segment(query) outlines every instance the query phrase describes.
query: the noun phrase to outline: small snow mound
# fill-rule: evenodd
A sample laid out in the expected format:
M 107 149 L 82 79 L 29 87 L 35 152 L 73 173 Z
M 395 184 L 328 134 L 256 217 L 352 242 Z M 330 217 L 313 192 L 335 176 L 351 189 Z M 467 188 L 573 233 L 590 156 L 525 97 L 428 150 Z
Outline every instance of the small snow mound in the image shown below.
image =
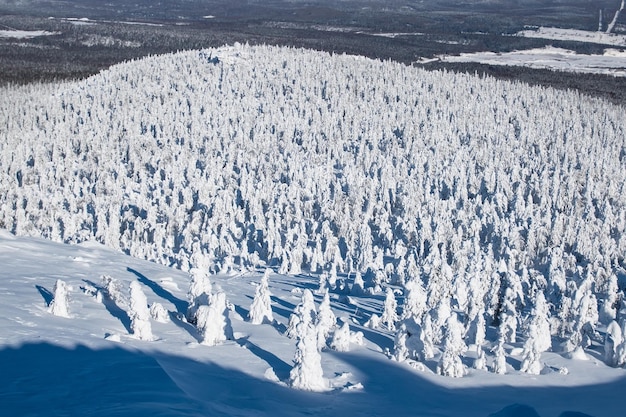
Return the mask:
M 105 340 L 111 341 L 114 342 L 121 343 L 121 337 L 120 335 L 116 333 L 112 334 L 108 334 L 108 332 L 105 336 Z
M 363 384 L 359 382 L 354 384 L 353 383 L 349 383 L 344 387 L 343 387 L 342 391 L 354 391 L 363 390 L 364 388 Z
M 169 311 L 161 304 L 155 301 L 150 307 L 150 317 L 154 320 L 161 323 L 166 323 L 170 322 Z
M 269 380 L 273 382 L 280 382 L 280 380 L 275 373 L 274 369 L 270 367 L 266 369 L 266 370 L 264 373 L 264 377 L 268 380 Z
M 567 356 L 569 359 L 585 361 L 589 360 L 589 359 L 583 348 L 579 346 L 573 351 L 568 353 Z
M 409 359 L 405 361 L 409 367 L 410 366 L 413 369 L 417 370 L 422 372 L 426 370 L 426 366 L 423 363 Z

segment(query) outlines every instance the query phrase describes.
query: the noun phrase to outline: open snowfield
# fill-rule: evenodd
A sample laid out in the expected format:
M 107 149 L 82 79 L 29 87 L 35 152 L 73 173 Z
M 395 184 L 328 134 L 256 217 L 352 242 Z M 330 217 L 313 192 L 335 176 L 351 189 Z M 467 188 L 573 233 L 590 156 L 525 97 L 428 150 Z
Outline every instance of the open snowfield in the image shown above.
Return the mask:
M 515 36 L 564 41 L 570 41 L 592 43 L 622 47 L 626 46 L 626 35 L 594 31 L 587 31 L 574 29 L 547 27 L 539 27 L 537 28 L 524 30 L 516 33 Z
M 474 370 L 465 378 L 455 379 L 435 375 L 429 361 L 420 371 L 391 360 L 382 352 L 394 346 L 389 332 L 366 329 L 361 325 L 372 312 L 381 313 L 381 297 L 352 297 L 352 304 L 345 304 L 337 292 L 330 295 L 336 316 L 349 319 L 353 330 L 365 333 L 365 346 L 352 345 L 349 352 L 322 351 L 322 366 L 330 391 L 317 394 L 291 389 L 286 385 L 296 343 L 282 334 L 303 288 L 316 289 L 316 279 L 272 274 L 270 278 L 275 324 L 251 325 L 246 318 L 260 272 L 212 276 L 213 287 L 221 287 L 234 307 L 230 312 L 235 339 L 213 347 L 199 344 L 196 329 L 181 319 L 187 303 L 188 274 L 113 252 L 98 244 L 64 245 L 33 238 L 17 238 L 4 230 L 0 234 L 0 328 L 0 400 L 4 415 L 20 416 L 53 415 L 130 416 L 142 415 L 183 416 L 284 416 L 307 415 L 334 416 L 356 415 L 363 416 L 487 416 L 515 403 L 531 405 L 541 416 L 555 417 L 570 409 L 597 417 L 621 415 L 623 407 L 621 394 L 626 387 L 626 370 L 604 366 L 595 347 L 587 352 L 588 361 L 567 359 L 557 354 L 545 353 L 543 359 L 551 371 L 546 375 L 532 376 L 514 371 L 520 364 L 513 356 L 509 361 L 511 372 L 505 376 Z M 150 303 L 159 302 L 169 311 L 170 323 L 151 322 L 156 341 L 139 341 L 129 334 L 128 306 L 105 297 L 98 301 L 96 291 L 102 291 L 101 275 L 109 275 L 120 282 L 124 297 L 130 281 L 139 281 Z M 62 279 L 70 285 L 69 319 L 52 315 L 47 310 L 55 280 Z
M 579 54 L 570 50 L 548 46 L 549 47 L 503 53 L 485 52 L 467 53 L 456 56 L 441 56 L 440 60 L 446 62 L 477 62 L 482 64 L 495 65 L 520 66 L 578 73 L 587 73 L 604 74 L 622 77 L 626 77 L 626 52 L 614 49 L 607 49 L 603 55 Z
M 28 39 L 31 39 L 36 37 L 56 35 L 59 32 L 52 32 L 41 30 L 34 30 L 30 31 L 20 30 L 0 30 L 0 38 Z

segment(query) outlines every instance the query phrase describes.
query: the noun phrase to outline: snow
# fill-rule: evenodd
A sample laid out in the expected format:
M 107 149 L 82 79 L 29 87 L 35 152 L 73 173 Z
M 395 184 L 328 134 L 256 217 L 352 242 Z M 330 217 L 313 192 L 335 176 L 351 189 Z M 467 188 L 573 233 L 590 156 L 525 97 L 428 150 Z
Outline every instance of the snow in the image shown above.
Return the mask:
M 53 32 L 41 30 L 25 31 L 27 30 L 0 30 L 0 38 L 4 38 L 27 39 L 31 39 L 36 37 L 57 35 L 61 32 Z
M 530 28 L 516 33 L 515 36 L 563 41 L 570 41 L 592 43 L 616 46 L 626 46 L 626 35 L 623 35 L 611 33 L 562 28 L 548 27 L 539 27 L 535 28 Z
M 607 49 L 603 55 L 591 54 L 580 54 L 566 49 L 547 46 L 548 47 L 502 53 L 488 52 L 466 53 L 456 56 L 441 56 L 440 60 L 446 62 L 475 62 L 492 65 L 519 66 L 580 73 L 588 73 L 605 74 L 622 77 L 626 77 L 626 51 L 615 49 Z
M 289 310 L 299 299 L 289 291 L 299 285 L 314 289 L 317 283 L 310 278 L 272 275 L 270 282 L 278 325 L 253 325 L 243 320 L 232 320 L 236 339 L 213 347 L 198 344 L 198 333 L 182 320 L 182 306 L 189 280 L 188 274 L 110 251 L 95 245 L 64 245 L 36 238 L 17 238 L 5 231 L 0 231 L 0 362 L 3 412 L 13 415 L 43 415 L 52 409 L 69 415 L 124 416 L 148 415 L 167 416 L 235 415 L 240 416 L 355 415 L 486 416 L 519 403 L 535 409 L 541 417 L 555 417 L 569 409 L 597 417 L 621 415 L 621 393 L 626 387 L 626 371 L 605 366 L 596 350 L 588 351 L 589 361 L 572 360 L 546 351 L 541 359 L 553 372 L 532 378 L 512 369 L 508 375 L 495 375 L 484 371 L 470 370 L 467 378 L 453 379 L 435 375 L 428 361 L 422 371 L 390 360 L 378 349 L 391 343 L 390 335 L 356 325 L 365 335 L 365 346 L 352 345 L 350 353 L 324 350 L 320 353 L 323 375 L 331 390 L 325 393 L 305 392 L 287 387 L 296 342 L 283 336 L 279 330 L 287 321 Z M 100 286 L 98 277 L 109 274 L 125 288 L 132 282 L 140 283 L 149 303 L 159 302 L 169 310 L 172 321 L 168 323 L 153 322 L 153 332 L 158 341 L 142 341 L 129 336 L 129 321 L 124 312 L 98 301 L 86 288 Z M 217 275 L 212 280 L 223 289 L 238 311 L 245 311 L 255 290 L 250 282 L 259 282 L 263 271 L 237 275 Z M 73 288 L 70 299 L 71 319 L 57 317 L 47 312 L 50 291 L 58 278 Z M 332 304 L 335 310 L 344 308 L 334 297 Z M 557 372 L 565 366 L 569 371 L 568 376 Z M 176 284 L 163 288 L 159 282 Z
M 102 414 L 151 414 L 152 404 L 189 415 L 488 415 L 521 401 L 545 417 L 572 410 L 598 415 L 619 415 L 616 393 L 624 389 L 624 297 L 626 236 L 623 157 L 624 108 L 579 94 L 467 75 L 426 71 L 396 63 L 286 48 L 236 46 L 178 53 L 121 64 L 80 82 L 4 88 L 0 94 L 1 164 L 0 223 L 22 238 L 0 232 L 0 351 L 0 359 L 34 344 L 63 349 L 87 348 L 86 361 L 96 361 L 101 351 L 130 354 L 123 372 L 108 374 L 77 360 L 83 369 L 74 373 L 52 368 L 54 374 L 121 386 L 144 411 L 97 389 L 86 404 Z M 33 368 L 13 393 L 15 409 L 25 393 L 44 391 L 53 376 Z M 268 271 L 263 310 L 269 306 L 274 320 L 250 321 L 257 284 Z M 67 283 L 69 319 L 55 316 L 49 310 L 57 280 Z M 83 388 L 65 380 L 53 385 L 60 398 Z M 146 341 L 136 336 L 137 319 L 151 329 Z M 325 332 L 338 315 L 345 332 Z M 588 360 L 578 360 L 568 353 L 579 346 Z M 83 244 L 64 247 L 35 237 Z M 522 373 L 524 358 L 540 375 Z M 66 414 L 87 414 L 76 407 Z M 50 361 L 63 354 L 55 349 Z

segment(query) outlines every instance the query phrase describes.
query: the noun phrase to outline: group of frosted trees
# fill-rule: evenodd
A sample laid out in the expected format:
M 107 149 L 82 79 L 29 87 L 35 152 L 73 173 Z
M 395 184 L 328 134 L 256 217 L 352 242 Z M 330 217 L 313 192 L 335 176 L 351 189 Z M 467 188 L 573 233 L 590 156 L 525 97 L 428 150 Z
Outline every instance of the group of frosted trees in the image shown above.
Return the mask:
M 21 235 L 34 235 L 71 243 L 94 239 L 132 255 L 189 270 L 206 268 L 196 260 L 198 253 L 213 273 L 270 265 L 287 274 L 312 273 L 325 277 L 327 287 L 353 281 L 352 292 L 376 294 L 393 284 L 418 304 L 403 308 L 400 321 L 382 311 L 383 327 L 397 326 L 409 356 L 415 356 L 413 345 L 424 345 L 425 352 L 444 345 L 457 352 L 454 314 L 471 345 L 480 346 L 487 326 L 496 326 L 499 341 L 494 352 L 479 352 L 500 358 L 512 341 L 543 338 L 547 321 L 551 337 L 564 341 L 569 351 L 590 346 L 619 314 L 623 293 L 617 277 L 624 274 L 626 246 L 626 128 L 623 107 L 566 92 L 446 72 L 429 72 L 395 63 L 284 48 L 235 46 L 216 50 L 182 52 L 118 65 L 82 82 L 3 88 L 0 92 L 0 190 L 0 226 Z M 533 341 L 525 348 L 525 366 L 534 371 L 545 343 Z M 537 294 L 543 294 L 547 305 L 536 306 Z

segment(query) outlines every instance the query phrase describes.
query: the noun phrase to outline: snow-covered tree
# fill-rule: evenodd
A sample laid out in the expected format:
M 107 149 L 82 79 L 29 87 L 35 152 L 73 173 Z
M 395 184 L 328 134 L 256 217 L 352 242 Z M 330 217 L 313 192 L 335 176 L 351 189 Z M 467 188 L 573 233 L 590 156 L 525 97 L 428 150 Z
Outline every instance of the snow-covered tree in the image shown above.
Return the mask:
M 265 271 L 260 283 L 256 288 L 254 298 L 250 308 L 249 314 L 250 322 L 253 324 L 260 324 L 264 322 L 273 323 L 273 313 L 271 307 L 271 293 L 269 289 L 269 278 L 270 270 L 268 267 Z
M 330 348 L 337 351 L 342 352 L 346 352 L 350 350 L 351 335 L 348 321 L 344 321 L 344 324 L 340 327 L 336 329 L 333 333 L 332 339 L 330 343 Z
M 463 329 L 454 313 L 447 319 L 443 343 L 443 351 L 437 366 L 437 373 L 444 376 L 455 377 L 461 377 L 465 375 L 467 371 L 461 360 L 461 356 L 467 349 L 462 337 Z
M 297 389 L 311 391 L 324 391 L 328 389 L 328 382 L 324 379 L 320 353 L 318 349 L 317 338 L 317 333 L 312 323 L 302 321 L 298 324 L 299 328 L 294 359 L 294 365 L 290 372 L 289 382 L 292 387 Z
M 505 342 L 512 343 L 516 342 L 517 328 L 517 311 L 515 303 L 515 293 L 508 287 L 505 292 L 502 308 L 500 315 L 500 323 L 499 330 Z
M 163 305 L 157 302 L 155 302 L 150 305 L 150 310 L 149 308 L 151 318 L 155 321 L 162 323 L 166 323 L 170 322 L 169 312 Z
M 286 335 L 291 338 L 296 338 L 300 335 L 298 332 L 307 327 L 309 324 L 314 325 L 317 314 L 313 295 L 309 289 L 305 289 L 302 295 L 301 302 L 295 307 L 294 311 L 290 316 L 286 332 Z
M 482 346 L 478 345 L 477 351 L 477 355 L 473 362 L 473 368 L 477 370 L 486 370 L 487 368 L 486 358 L 484 352 L 482 348 Z
M 402 319 L 413 318 L 418 324 L 422 323 L 423 316 L 427 313 L 428 309 L 427 304 L 427 295 L 421 283 L 417 278 L 412 278 L 406 282 L 405 286 L 406 298 L 403 306 Z
M 50 313 L 56 316 L 70 318 L 69 307 L 69 289 L 66 283 L 62 279 L 57 279 L 54 286 L 53 291 L 53 298 L 49 305 L 48 310 Z
M 396 323 L 399 318 L 397 314 L 397 302 L 393 291 L 391 288 L 387 288 L 385 300 L 384 305 L 384 309 L 381 318 L 381 323 L 385 325 L 388 330 L 392 332 L 396 330 Z
M 206 306 L 210 304 L 212 291 L 212 285 L 209 276 L 209 268 L 207 258 L 204 256 L 198 255 L 196 258 L 198 263 L 191 269 L 191 279 L 187 297 L 189 303 L 186 313 L 186 318 L 188 322 L 193 324 L 197 323 L 197 311 L 200 306 Z
M 498 374 L 506 374 L 507 370 L 506 353 L 504 347 L 504 338 L 500 337 L 495 348 L 493 349 L 494 357 L 492 367 L 492 372 Z
M 329 292 L 326 290 L 322 301 L 320 305 L 316 320 L 316 328 L 318 335 L 318 346 L 320 349 L 326 345 L 326 341 L 336 326 L 336 317 L 331 308 Z
M 131 333 L 137 338 L 141 340 L 154 340 L 150 319 L 151 317 L 146 296 L 143 291 L 140 283 L 136 281 L 131 281 L 129 289 L 129 308 L 128 315 L 131 321 Z
M 523 354 L 523 358 L 520 370 L 531 374 L 539 375 L 543 367 L 540 360 L 541 353 L 546 351 L 551 348 L 552 343 L 550 329 L 550 324 L 548 319 L 549 309 L 542 291 L 536 293 L 536 299 L 535 304 L 531 313 L 527 336 L 524 346 Z
M 229 311 L 227 305 L 226 294 L 222 291 L 212 294 L 210 305 L 202 305 L 198 308 L 197 315 L 197 327 L 201 337 L 201 343 L 208 346 L 214 346 L 228 340 L 234 340 L 233 330 L 229 316 Z

